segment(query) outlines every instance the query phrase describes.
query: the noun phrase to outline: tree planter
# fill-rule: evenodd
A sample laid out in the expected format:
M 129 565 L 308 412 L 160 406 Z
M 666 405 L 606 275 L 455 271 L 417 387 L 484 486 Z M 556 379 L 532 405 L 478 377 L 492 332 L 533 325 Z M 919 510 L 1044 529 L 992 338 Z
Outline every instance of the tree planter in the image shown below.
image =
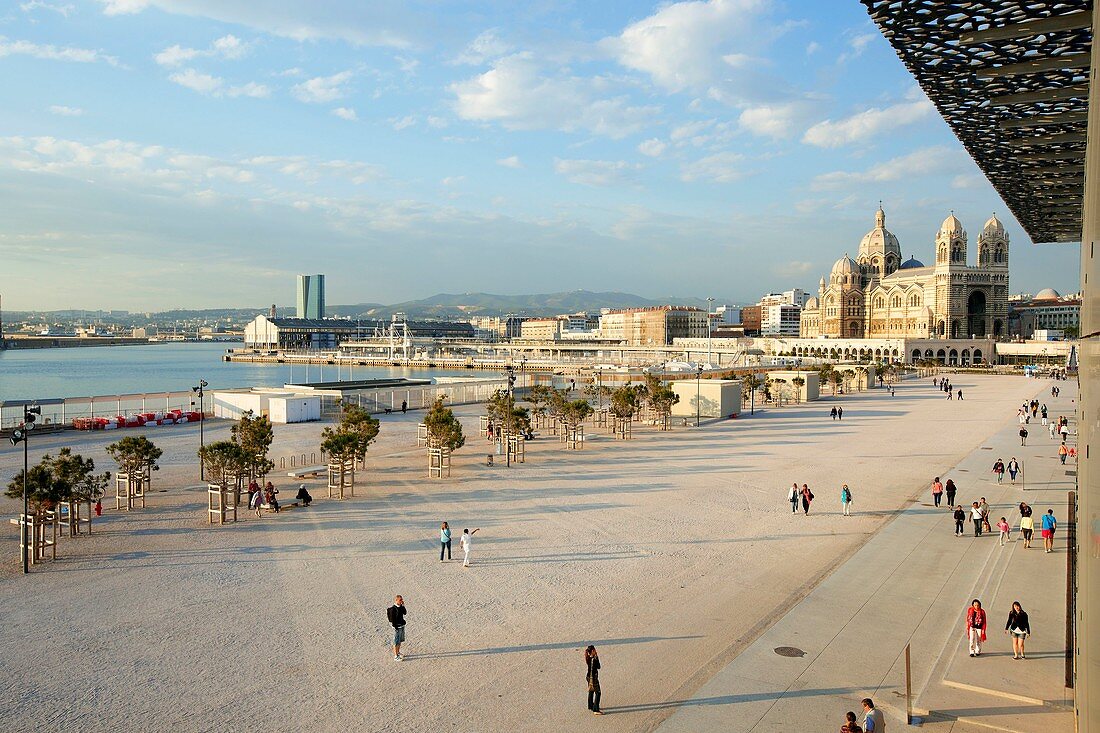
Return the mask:
M 233 499 L 233 491 L 226 482 L 222 483 L 211 483 L 207 485 L 208 493 L 208 523 L 222 525 L 237 521 L 237 504 Z
M 116 510 L 132 510 L 140 501 L 140 507 L 145 509 L 145 495 L 151 488 L 151 478 L 148 470 L 133 473 L 133 474 L 120 472 L 115 475 L 116 497 Z
M 428 474 L 429 478 L 442 478 L 450 476 L 450 450 L 445 447 L 434 447 L 428 449 L 429 465 L 429 469 Z
M 354 497 L 355 465 L 354 459 L 342 462 L 334 460 L 328 464 L 328 498 L 345 499 L 345 489 L 347 489 L 347 496 Z

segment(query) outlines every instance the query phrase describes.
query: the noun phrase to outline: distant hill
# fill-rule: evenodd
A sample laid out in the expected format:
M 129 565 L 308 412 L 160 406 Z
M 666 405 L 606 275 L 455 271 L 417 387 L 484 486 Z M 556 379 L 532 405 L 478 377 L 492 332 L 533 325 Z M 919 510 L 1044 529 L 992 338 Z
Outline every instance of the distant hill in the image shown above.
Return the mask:
M 567 292 L 539 294 L 503 295 L 486 293 L 438 294 L 427 298 L 388 305 L 365 304 L 327 307 L 329 314 L 350 317 L 387 317 L 399 311 L 415 318 L 436 318 L 441 319 L 514 314 L 533 316 L 589 311 L 597 311 L 602 308 L 619 308 L 656 306 L 670 303 L 706 307 L 706 300 L 691 298 L 675 298 L 653 299 L 622 292 L 595 292 L 579 290 Z
M 556 293 L 508 295 L 485 293 L 439 294 L 426 298 L 387 305 L 376 303 L 364 303 L 348 305 L 327 304 L 327 315 L 348 318 L 388 318 L 399 311 L 414 319 L 467 319 L 473 316 L 488 316 L 514 314 L 529 316 L 545 316 L 584 311 L 594 312 L 604 308 L 622 308 L 656 306 L 670 304 L 707 307 L 706 299 L 669 297 L 653 299 L 629 293 L 576 290 Z M 247 322 L 256 315 L 269 313 L 269 306 L 252 308 L 175 309 L 151 313 L 116 311 L 88 311 L 72 310 L 45 312 L 12 311 L 5 314 L 5 321 L 66 319 L 108 323 L 139 324 L 150 323 L 165 324 L 192 322 Z M 279 316 L 294 316 L 294 305 L 281 305 L 277 308 Z

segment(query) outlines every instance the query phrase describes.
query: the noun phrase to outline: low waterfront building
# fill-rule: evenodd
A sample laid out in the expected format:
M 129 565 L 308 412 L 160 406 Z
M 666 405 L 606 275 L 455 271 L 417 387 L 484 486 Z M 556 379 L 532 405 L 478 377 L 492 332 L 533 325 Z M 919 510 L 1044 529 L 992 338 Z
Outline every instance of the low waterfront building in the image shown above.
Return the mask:
M 1055 329 L 1069 332 L 1071 336 L 1076 336 L 1079 330 L 1081 303 L 1079 295 L 1062 296 L 1055 290 L 1047 288 L 1038 292 L 1034 297 L 1015 299 L 1010 303 L 1009 310 L 1010 333 L 1015 337 L 1023 339 L 1032 339 L 1036 330 Z
M 266 315 L 259 315 L 244 328 L 244 342 L 246 348 L 267 351 L 338 349 L 341 343 L 370 338 L 374 333 L 390 326 L 388 322 L 377 320 L 310 319 L 292 318 L 271 318 Z M 466 322 L 428 321 L 408 321 L 407 325 L 410 337 L 440 340 L 472 340 L 475 335 L 474 327 Z
M 520 338 L 524 340 L 554 342 L 560 339 L 562 331 L 562 321 L 558 318 L 532 318 L 522 321 L 520 332 Z
M 656 307 L 613 309 L 601 314 L 599 324 L 600 338 L 622 342 L 628 345 L 670 345 L 675 338 L 705 338 L 709 330 L 709 317 L 707 311 L 694 307 L 666 305 Z

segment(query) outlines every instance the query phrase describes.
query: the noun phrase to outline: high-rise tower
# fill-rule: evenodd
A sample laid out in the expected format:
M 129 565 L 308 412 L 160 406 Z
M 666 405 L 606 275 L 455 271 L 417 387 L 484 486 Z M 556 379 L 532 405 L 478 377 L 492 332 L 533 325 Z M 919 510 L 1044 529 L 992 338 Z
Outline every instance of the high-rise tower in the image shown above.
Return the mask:
M 321 319 L 325 317 L 325 286 L 324 282 L 325 276 L 321 274 L 309 275 L 299 274 L 297 278 L 297 318 Z

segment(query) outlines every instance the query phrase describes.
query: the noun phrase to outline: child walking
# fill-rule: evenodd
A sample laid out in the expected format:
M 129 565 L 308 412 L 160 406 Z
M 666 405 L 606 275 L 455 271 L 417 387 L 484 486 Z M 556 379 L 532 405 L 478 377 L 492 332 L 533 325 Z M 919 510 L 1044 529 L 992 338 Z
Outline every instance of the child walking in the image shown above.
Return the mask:
M 1000 530 L 1000 545 L 1003 546 L 1010 540 L 1010 526 L 1007 521 L 1006 517 L 1001 517 L 996 527 Z

